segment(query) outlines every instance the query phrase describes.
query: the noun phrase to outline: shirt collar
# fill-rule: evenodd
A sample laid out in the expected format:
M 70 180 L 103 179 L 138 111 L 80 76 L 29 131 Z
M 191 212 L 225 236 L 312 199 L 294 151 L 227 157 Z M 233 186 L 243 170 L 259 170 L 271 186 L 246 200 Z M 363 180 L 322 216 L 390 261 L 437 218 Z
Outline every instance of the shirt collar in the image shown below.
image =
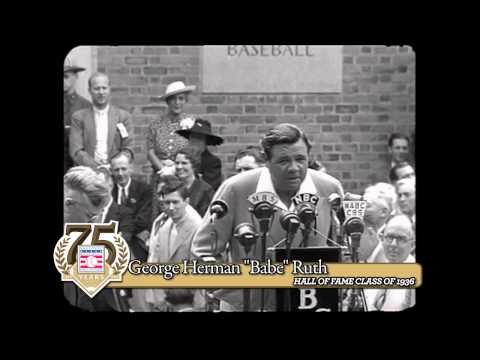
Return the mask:
M 288 210 L 286 206 L 280 199 L 280 198 L 275 190 L 268 167 L 263 167 L 257 184 L 256 192 L 271 192 L 275 194 L 279 200 L 277 205 L 285 210 Z M 314 184 L 310 174 L 310 169 L 307 169 L 307 173 L 305 179 L 301 184 L 296 194 L 307 193 L 316 194 L 317 190 L 315 184 Z M 290 207 L 290 211 L 294 209 L 294 204 L 292 203 Z
M 124 186 L 126 193 L 128 193 L 130 185 L 131 185 L 131 177 L 130 177 L 126 185 Z M 117 184 L 118 191 L 120 192 L 123 187 L 121 185 Z
M 108 113 L 110 107 L 109 103 L 104 109 L 99 109 L 94 106 L 93 107 L 94 113 L 100 115 L 104 115 Z

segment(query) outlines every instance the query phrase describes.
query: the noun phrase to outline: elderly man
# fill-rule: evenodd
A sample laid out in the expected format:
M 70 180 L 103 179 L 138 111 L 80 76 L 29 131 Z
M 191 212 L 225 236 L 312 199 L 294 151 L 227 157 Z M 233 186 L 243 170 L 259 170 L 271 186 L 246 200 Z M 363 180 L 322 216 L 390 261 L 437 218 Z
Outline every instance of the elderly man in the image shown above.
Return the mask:
M 69 150 L 71 156 L 76 164 L 96 168 L 103 165 L 107 165 L 111 157 L 118 152 L 123 151 L 133 158 L 132 144 L 133 144 L 131 115 L 129 113 L 110 104 L 110 85 L 108 76 L 102 73 L 94 73 L 89 80 L 89 92 L 92 98 L 93 106 L 76 112 L 72 116 Z
M 129 238 L 130 228 L 127 215 L 119 209 L 113 203 L 111 195 L 111 184 L 104 173 L 96 172 L 89 167 L 79 166 L 70 169 L 64 176 L 64 223 L 97 223 L 110 222 L 110 220 L 119 221 L 119 228 L 126 240 Z M 103 289 L 92 299 L 80 290 L 73 283 L 64 283 L 64 294 L 70 304 L 86 311 L 126 311 L 128 308 L 127 299 L 120 295 L 119 291 L 112 289 Z
M 129 208 L 132 212 L 133 232 L 130 244 L 133 258 L 146 261 L 148 253 L 146 243 L 151 225 L 152 212 L 152 194 L 151 187 L 145 183 L 132 178 L 132 159 L 127 154 L 120 152 L 112 157 L 110 161 L 110 168 L 115 185 L 113 187 L 112 194 L 115 204 Z
M 91 106 L 90 102 L 76 92 L 76 86 L 79 72 L 85 71 L 85 68 L 80 67 L 72 63 L 71 59 L 67 55 L 64 65 L 64 173 L 73 166 L 73 161 L 69 153 L 69 135 L 70 131 L 72 114 L 77 111 Z
M 367 202 L 364 218 L 365 226 L 365 230 L 361 239 L 359 251 L 359 260 L 367 262 L 381 262 L 385 261 L 385 256 L 379 238 L 379 233 L 382 229 L 386 221 L 394 211 L 395 201 L 395 190 L 393 186 L 385 183 L 378 183 L 366 189 L 363 197 Z
M 311 145 L 303 131 L 294 125 L 284 123 L 279 125 L 268 131 L 262 140 L 262 147 L 266 157 L 266 166 L 238 174 L 226 180 L 217 192 L 213 200 L 223 200 L 228 206 L 228 211 L 225 216 L 212 222 L 212 216 L 207 212 L 193 241 L 192 252 L 195 257 L 208 261 L 214 259 L 220 260 L 228 257 L 224 254 L 228 247 L 232 262 L 238 262 L 245 258 L 262 259 L 264 251 L 270 258 L 272 254 L 266 249 L 280 244 L 285 237 L 285 233 L 279 221 L 283 212 L 296 209 L 292 199 L 295 195 L 304 193 L 315 194 L 320 198 L 315 206 L 317 211 L 316 228 L 305 241 L 300 233 L 296 233 L 291 243 L 291 247 L 308 246 L 324 246 L 329 231 L 331 214 L 328 198 L 330 194 L 337 193 L 343 197 L 343 188 L 338 180 L 327 174 L 308 169 L 308 161 Z M 257 241 L 249 253 L 232 235 L 240 223 L 252 223 L 253 217 L 249 210 L 252 205 L 247 198 L 257 192 L 272 192 L 277 199 L 278 214 L 273 218 L 266 240 L 266 248 L 262 249 L 261 241 Z M 243 307 L 243 293 L 241 289 L 220 289 L 213 294 L 220 300 L 220 308 L 224 311 L 241 311 Z M 276 307 L 273 289 L 265 290 L 264 297 L 259 289 L 251 289 L 251 311 L 261 310 L 274 311 Z M 260 308 L 264 299 L 264 308 Z
M 415 231 L 414 226 L 409 217 L 403 214 L 399 214 L 394 216 L 388 220 L 381 235 L 382 244 L 386 258 L 385 262 L 394 263 L 411 263 L 415 262 L 415 258 L 411 254 L 415 241 Z M 401 311 L 415 305 L 415 289 L 366 289 L 365 294 L 368 310 L 393 311 Z

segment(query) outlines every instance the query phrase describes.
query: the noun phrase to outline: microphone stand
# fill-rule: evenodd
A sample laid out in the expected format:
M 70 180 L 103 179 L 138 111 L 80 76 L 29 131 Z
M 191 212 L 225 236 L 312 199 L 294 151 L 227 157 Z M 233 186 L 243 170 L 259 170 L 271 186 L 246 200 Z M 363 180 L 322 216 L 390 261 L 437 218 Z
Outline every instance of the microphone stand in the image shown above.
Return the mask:
M 367 311 L 366 301 L 364 292 L 362 288 L 353 288 L 352 293 L 348 307 L 349 311 Z M 360 242 L 360 235 L 350 236 L 351 250 L 351 255 L 352 263 L 359 263 L 359 259 L 358 250 Z M 355 237 L 359 237 L 358 239 Z
M 260 220 L 261 236 L 261 262 L 264 264 L 266 261 L 266 243 L 268 228 L 268 223 L 271 219 L 267 219 L 269 220 Z M 265 293 L 265 289 L 261 287 L 261 297 L 260 312 L 264 312 Z M 265 223 L 263 224 L 262 225 L 262 221 Z
M 286 259 L 290 264 L 291 256 L 291 245 L 293 241 L 293 237 L 294 235 L 291 230 L 292 224 L 290 223 L 288 227 L 288 230 L 286 236 Z M 285 292 L 284 305 L 284 309 L 287 313 L 291 311 L 291 289 L 287 288 Z

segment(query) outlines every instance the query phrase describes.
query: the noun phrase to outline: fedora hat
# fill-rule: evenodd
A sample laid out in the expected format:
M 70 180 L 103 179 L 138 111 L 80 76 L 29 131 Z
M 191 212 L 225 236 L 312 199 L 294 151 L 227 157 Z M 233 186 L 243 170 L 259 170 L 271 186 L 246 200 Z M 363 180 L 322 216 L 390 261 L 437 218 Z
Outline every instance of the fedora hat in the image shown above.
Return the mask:
M 80 67 L 75 64 L 74 63 L 70 57 L 71 56 L 67 56 L 65 59 L 64 66 L 64 73 L 67 72 L 72 72 L 76 73 L 78 72 L 85 71 L 86 69 L 82 67 Z
M 194 123 L 192 127 L 188 129 L 177 130 L 176 133 L 188 139 L 189 139 L 191 133 L 201 134 L 206 136 L 206 145 L 220 145 L 224 142 L 223 138 L 216 135 L 212 134 L 211 125 L 209 121 L 203 119 L 197 118 Z
M 165 94 L 159 97 L 160 100 L 165 100 L 170 96 L 181 93 L 188 93 L 194 91 L 196 88 L 196 86 L 186 86 L 183 82 L 179 81 L 178 81 L 170 83 L 167 87 Z

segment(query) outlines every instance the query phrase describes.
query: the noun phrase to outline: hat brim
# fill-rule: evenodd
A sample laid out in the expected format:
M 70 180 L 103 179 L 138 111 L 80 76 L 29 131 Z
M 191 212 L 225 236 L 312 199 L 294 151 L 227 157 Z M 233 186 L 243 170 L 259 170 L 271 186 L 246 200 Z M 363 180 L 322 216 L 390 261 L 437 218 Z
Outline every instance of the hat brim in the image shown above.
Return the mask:
M 178 90 L 174 91 L 171 92 L 158 97 L 159 100 L 165 100 L 169 97 L 177 94 L 184 93 L 189 93 L 195 90 L 196 88 L 197 87 L 193 85 L 191 86 L 187 86 L 183 89 Z
M 223 144 L 224 140 L 224 139 L 218 136 L 211 134 L 207 134 L 200 132 L 193 131 L 195 133 L 206 136 L 206 143 L 207 145 L 216 146 Z M 177 130 L 176 133 L 187 139 L 189 139 L 191 132 L 192 134 L 192 129 L 187 129 L 183 130 Z
M 81 67 L 75 66 L 66 66 L 68 67 L 64 67 L 64 73 L 67 72 L 73 72 L 75 73 L 85 71 L 86 69 Z

